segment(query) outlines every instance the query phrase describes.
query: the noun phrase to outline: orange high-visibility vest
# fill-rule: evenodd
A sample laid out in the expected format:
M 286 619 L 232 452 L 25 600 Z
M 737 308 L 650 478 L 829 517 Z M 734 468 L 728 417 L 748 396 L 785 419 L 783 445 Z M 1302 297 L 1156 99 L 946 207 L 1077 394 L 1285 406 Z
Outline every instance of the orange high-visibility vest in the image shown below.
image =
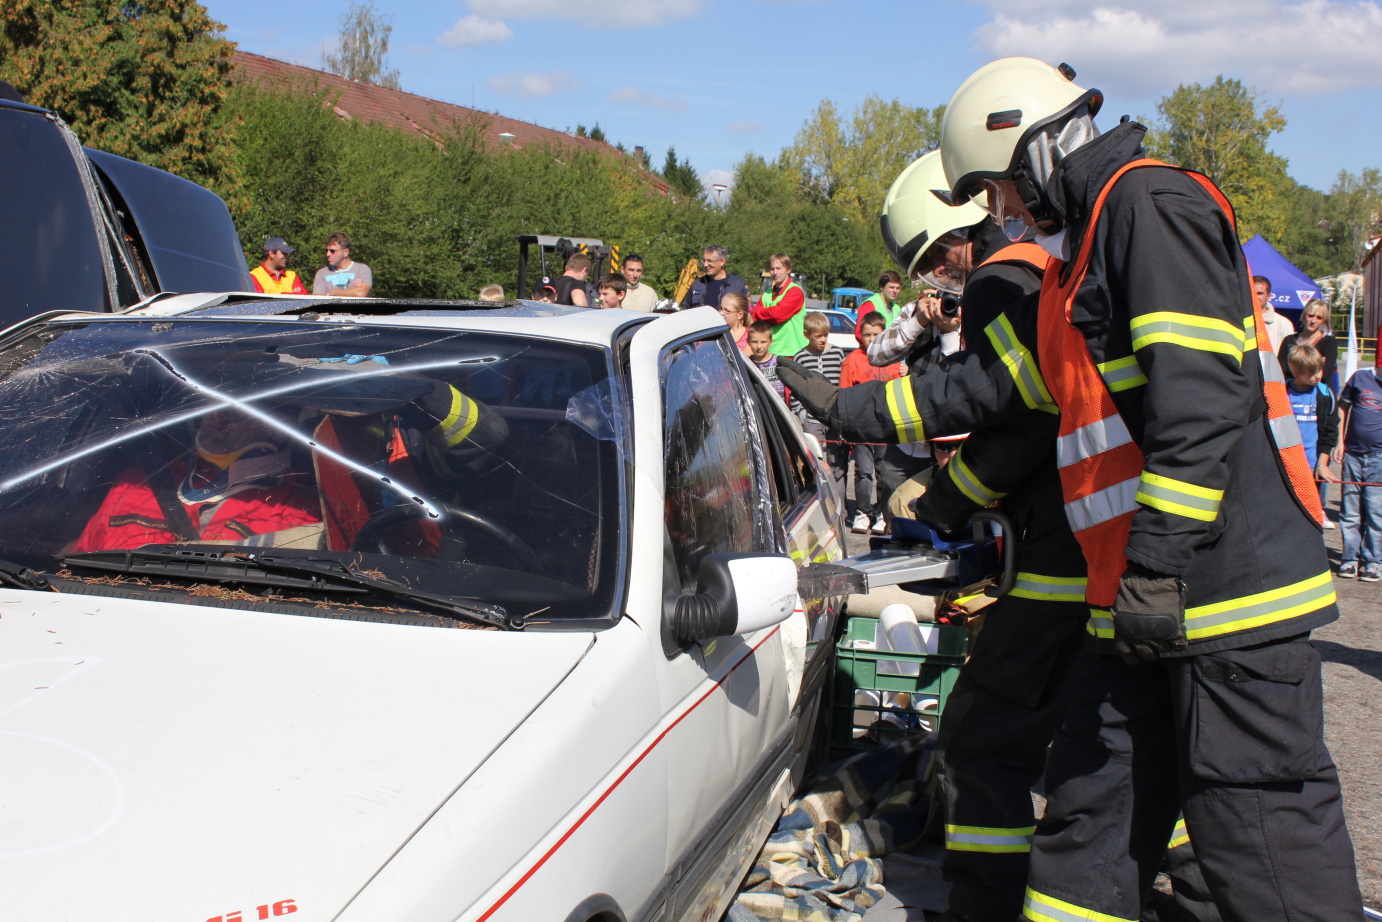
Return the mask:
M 1047 264 L 1051 257 L 1042 247 L 1035 243 L 1024 242 L 1009 245 L 987 256 L 979 265 L 980 267 L 998 263 L 1020 263 L 1029 265 L 1038 271 L 1044 271 Z
M 1062 262 L 1054 261 L 1044 277 L 1038 316 L 1038 349 L 1043 376 L 1061 414 L 1057 454 L 1068 520 L 1083 549 L 1088 566 L 1087 600 L 1092 606 L 1109 607 L 1114 603 L 1127 561 L 1125 552 L 1143 481 L 1144 457 L 1113 403 L 1109 386 L 1090 354 L 1085 337 L 1069 320 L 1074 298 L 1088 270 L 1095 231 L 1107 195 L 1121 176 L 1135 168 L 1168 165 L 1149 158 L 1127 163 L 1112 176 L 1095 201 L 1080 249 L 1062 283 Z M 1260 310 L 1253 304 L 1253 329 L 1243 331 L 1244 353 L 1256 351 L 1263 373 L 1267 426 L 1280 466 L 1300 506 L 1319 524 L 1324 517 L 1276 356 L 1271 349 Z M 1188 170 L 1181 170 L 1204 187 L 1234 223 L 1232 205 L 1208 178 Z
M 250 274 L 256 281 L 263 292 L 271 294 L 294 293 L 294 289 L 298 282 L 298 277 L 294 270 L 285 270 L 278 279 L 274 279 L 269 272 L 260 265 L 252 269 Z

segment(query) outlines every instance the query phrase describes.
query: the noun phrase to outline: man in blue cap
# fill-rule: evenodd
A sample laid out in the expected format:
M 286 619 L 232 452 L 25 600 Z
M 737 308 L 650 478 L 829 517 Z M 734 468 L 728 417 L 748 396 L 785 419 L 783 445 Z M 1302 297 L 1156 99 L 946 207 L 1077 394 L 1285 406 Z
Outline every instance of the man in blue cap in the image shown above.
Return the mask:
M 255 292 L 278 294 L 286 293 L 307 295 L 309 291 L 299 276 L 293 271 L 286 268 L 287 256 L 295 251 L 282 237 L 268 237 L 264 246 L 266 256 L 262 264 L 256 267 L 250 272 Z

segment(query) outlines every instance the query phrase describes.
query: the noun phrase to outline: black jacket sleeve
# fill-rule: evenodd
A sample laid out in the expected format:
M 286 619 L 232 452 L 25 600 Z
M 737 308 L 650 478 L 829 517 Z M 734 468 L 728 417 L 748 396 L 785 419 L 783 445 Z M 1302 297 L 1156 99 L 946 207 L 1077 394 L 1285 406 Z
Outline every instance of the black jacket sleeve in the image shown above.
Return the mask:
M 1140 393 L 1139 420 L 1129 419 L 1146 461 L 1136 500 L 1142 505 L 1134 518 L 1127 547 L 1128 560 L 1158 573 L 1182 575 L 1220 516 L 1218 510 L 1229 481 L 1228 457 L 1248 424 L 1265 412 L 1262 369 L 1255 346 L 1246 334 L 1252 315 L 1250 283 L 1234 227 L 1208 194 L 1193 179 L 1173 170 L 1141 169 L 1117 184 L 1110 194 L 1094 245 L 1103 265 L 1092 267 L 1077 297 L 1095 315 L 1100 304 L 1113 305 L 1114 321 L 1128 324 L 1134 354 L 1148 382 Z
M 1026 411 L 1002 426 L 986 428 L 972 434 L 944 470 L 933 476 L 926 495 L 927 506 L 937 520 L 933 524 L 951 527 L 964 523 L 975 511 L 1006 497 L 1022 486 L 1032 471 L 1051 450 L 1059 429 L 1059 417 L 1039 411 Z
M 1035 311 L 1017 311 L 1013 317 L 1003 314 L 986 329 L 980 342 L 968 344 L 967 350 L 947 357 L 921 375 L 908 375 L 891 382 L 867 382 L 840 391 L 836 407 L 843 437 L 851 441 L 912 442 L 945 435 L 955 435 L 1007 423 L 1035 408 L 1052 415 L 1056 412 L 1035 360 Z

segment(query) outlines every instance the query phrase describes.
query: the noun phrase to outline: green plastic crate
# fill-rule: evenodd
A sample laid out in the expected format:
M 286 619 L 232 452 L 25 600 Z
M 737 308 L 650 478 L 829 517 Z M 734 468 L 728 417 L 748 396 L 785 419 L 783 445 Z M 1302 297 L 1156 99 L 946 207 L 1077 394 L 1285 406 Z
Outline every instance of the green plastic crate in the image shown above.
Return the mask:
M 870 749 L 909 735 L 929 732 L 937 728 L 949 694 L 965 659 L 968 631 L 962 627 L 939 625 L 938 653 L 911 654 L 856 647 L 858 641 L 877 643 L 878 619 L 868 617 L 849 618 L 836 650 L 836 672 L 832 695 L 831 745 L 837 752 Z M 863 691 L 870 700 L 855 696 Z M 910 696 L 910 701 L 899 697 L 899 693 Z

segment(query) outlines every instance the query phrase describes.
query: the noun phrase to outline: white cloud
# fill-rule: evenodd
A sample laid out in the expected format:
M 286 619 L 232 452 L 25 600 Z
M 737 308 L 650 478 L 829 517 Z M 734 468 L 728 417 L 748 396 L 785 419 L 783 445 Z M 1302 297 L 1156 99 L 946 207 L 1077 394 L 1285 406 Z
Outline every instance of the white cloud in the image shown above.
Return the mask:
M 724 185 L 729 189 L 733 188 L 736 178 L 736 174 L 732 171 L 720 169 L 712 169 L 705 173 L 703 181 L 707 189 L 716 184 Z
M 683 112 L 686 108 L 686 102 L 679 96 L 665 97 L 641 90 L 632 85 L 622 85 L 610 93 L 606 100 L 615 103 L 633 105 L 649 109 L 658 109 L 676 112 Z
M 506 41 L 514 36 L 513 30 L 502 20 L 487 18 L 473 13 L 459 19 L 446 31 L 437 38 L 437 44 L 447 47 L 469 47 Z
M 494 19 L 558 19 L 577 22 L 585 28 L 598 29 L 639 28 L 660 25 L 698 15 L 704 8 L 703 0 L 629 0 L 616 6 L 592 6 L 568 0 L 471 0 L 470 6 L 474 13 Z
M 756 121 L 739 121 L 727 125 L 726 128 L 730 133 L 738 135 L 744 135 L 756 132 L 762 129 L 762 124 Z
M 489 78 L 486 82 L 486 86 L 495 92 L 508 96 L 531 97 L 547 96 L 579 89 L 584 84 L 572 71 L 554 71 L 544 74 L 529 72 L 509 72 Z
M 1093 7 L 1082 0 L 981 0 L 994 17 L 974 34 L 978 49 L 995 57 L 1026 54 L 1052 63 L 1069 62 L 1079 73 L 1079 83 L 1113 92 L 1144 96 L 1165 94 L 1179 84 L 1211 81 L 1218 73 L 1237 78 L 1270 96 L 1327 94 L 1382 83 L 1382 71 L 1376 67 L 1376 49 L 1382 45 L 1382 8 L 1376 0 L 1223 0 L 1214 3 L 1203 0 L 1118 0 Z

